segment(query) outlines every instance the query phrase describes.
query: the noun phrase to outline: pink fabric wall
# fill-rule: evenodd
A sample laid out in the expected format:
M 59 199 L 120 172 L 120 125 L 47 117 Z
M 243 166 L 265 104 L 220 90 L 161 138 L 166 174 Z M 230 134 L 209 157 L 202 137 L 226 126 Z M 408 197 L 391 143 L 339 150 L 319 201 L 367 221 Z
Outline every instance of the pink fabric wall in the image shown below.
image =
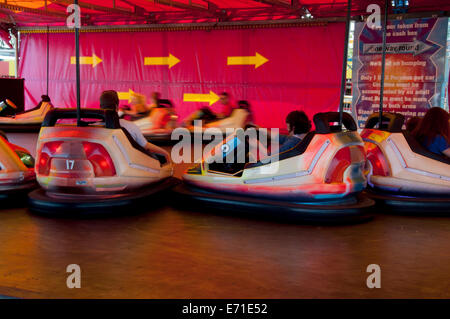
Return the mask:
M 333 23 L 326 26 L 263 29 L 246 29 L 202 31 L 91 33 L 80 33 L 80 56 L 99 56 L 103 61 L 94 68 L 90 65 L 81 65 L 81 95 L 83 107 L 97 107 L 101 91 L 107 89 L 141 92 L 149 96 L 152 91 L 161 91 L 162 97 L 172 99 L 181 119 L 206 103 L 183 102 L 183 93 L 207 93 L 211 90 L 218 94 L 227 90 L 235 100 L 244 99 L 249 101 L 253 109 L 255 122 L 264 127 L 284 127 L 284 117 L 293 109 L 303 109 L 311 116 L 317 112 L 337 110 L 338 106 L 345 28 L 343 23 Z M 75 78 L 75 66 L 70 64 L 70 56 L 74 56 L 74 33 L 50 33 L 50 76 L 49 95 L 56 107 L 74 107 L 76 103 Z M 26 109 L 35 106 L 46 89 L 46 34 L 23 34 L 21 36 L 19 75 L 25 79 L 25 91 Z M 227 66 L 227 56 L 254 56 L 256 51 L 270 61 L 256 69 L 252 66 Z M 182 61 L 170 69 L 166 66 L 144 66 L 144 57 L 168 56 L 169 52 Z M 214 104 L 211 109 L 217 110 L 220 105 Z

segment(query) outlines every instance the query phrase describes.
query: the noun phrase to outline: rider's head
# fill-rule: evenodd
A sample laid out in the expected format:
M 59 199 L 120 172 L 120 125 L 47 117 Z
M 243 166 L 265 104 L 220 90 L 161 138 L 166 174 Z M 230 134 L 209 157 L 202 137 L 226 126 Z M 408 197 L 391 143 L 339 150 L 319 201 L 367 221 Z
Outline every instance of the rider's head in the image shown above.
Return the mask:
M 100 97 L 100 105 L 101 109 L 108 110 L 112 110 L 117 111 L 119 104 L 119 98 L 117 92 L 113 90 L 109 90 L 102 92 L 102 93 Z
M 224 104 L 222 105 L 227 105 L 229 103 L 230 99 L 230 97 L 228 93 L 226 92 L 222 92 L 222 94 L 221 92 L 219 96 L 220 100 L 220 103 Z
M 159 92 L 155 91 L 153 93 L 152 91 L 151 98 L 153 101 L 157 101 L 160 100 L 161 96 L 161 94 Z
M 286 123 L 289 133 L 296 134 L 304 134 L 309 132 L 311 128 L 312 127 L 311 122 L 308 118 L 308 117 L 304 111 L 291 111 L 286 118 Z

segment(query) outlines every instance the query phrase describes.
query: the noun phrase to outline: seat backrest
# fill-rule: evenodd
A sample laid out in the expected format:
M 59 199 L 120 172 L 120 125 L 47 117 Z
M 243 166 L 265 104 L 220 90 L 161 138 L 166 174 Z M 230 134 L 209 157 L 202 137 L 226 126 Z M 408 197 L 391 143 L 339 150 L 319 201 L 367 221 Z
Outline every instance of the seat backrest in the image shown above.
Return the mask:
M 54 107 L 51 102 L 50 98 L 46 95 L 42 95 L 41 97 L 41 101 L 38 104 L 38 105 L 33 108 L 30 109 L 19 113 L 16 113 L 16 117 L 17 115 L 21 115 L 27 113 L 28 113 L 39 110 L 42 106 L 44 106 L 42 111 L 43 111 L 44 114 L 44 110 L 49 108 L 51 109 L 55 108 Z
M 324 112 L 314 115 L 313 120 L 316 130 L 314 131 L 318 134 L 327 134 L 334 133 L 342 131 L 342 127 L 332 123 L 339 123 L 340 117 L 340 112 Z M 353 118 L 350 114 L 344 112 L 342 115 L 342 124 L 347 130 L 352 131 L 357 131 L 357 126 Z
M 278 161 L 301 155 L 305 152 L 316 133 L 317 132 L 314 131 L 307 133 L 307 135 L 296 145 L 292 148 L 284 152 L 278 154 Z M 250 163 L 245 166 L 245 168 L 252 168 L 262 166 L 268 164 L 261 161 L 259 161 L 255 163 Z
M 398 113 L 393 113 L 383 112 L 382 117 L 382 124 L 379 130 L 381 130 L 393 133 L 398 133 L 402 132 L 402 127 L 404 123 L 405 118 L 402 114 Z M 366 122 L 365 127 L 367 129 L 374 129 L 378 125 L 380 116 L 379 117 L 379 113 L 374 113 L 369 116 Z
M 104 128 L 111 129 L 116 129 L 120 128 L 120 124 L 119 119 L 117 112 L 111 110 L 93 109 L 81 109 L 80 112 L 81 126 L 86 126 L 90 123 L 83 121 L 83 119 L 95 119 L 100 120 L 100 122 L 104 123 Z M 42 124 L 42 127 L 51 127 L 55 126 L 58 120 L 63 119 L 77 119 L 77 109 L 69 108 L 71 109 L 53 109 L 49 111 L 46 115 Z
M 173 108 L 173 105 L 171 101 L 167 99 L 159 99 L 158 103 L 158 107 L 165 108 Z
M 429 158 L 448 164 L 450 164 L 450 158 L 449 158 L 444 155 L 440 155 L 429 151 L 429 150 L 422 146 L 422 144 L 415 139 L 411 134 L 406 131 L 402 132 L 409 146 L 413 152 L 426 157 Z

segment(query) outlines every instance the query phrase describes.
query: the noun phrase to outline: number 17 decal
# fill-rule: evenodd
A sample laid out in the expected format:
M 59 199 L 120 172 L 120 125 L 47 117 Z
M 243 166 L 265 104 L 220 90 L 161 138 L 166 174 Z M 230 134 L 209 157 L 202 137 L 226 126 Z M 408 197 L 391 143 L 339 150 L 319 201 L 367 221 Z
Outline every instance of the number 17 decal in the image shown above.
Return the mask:
M 75 160 L 66 160 L 66 166 L 67 170 L 72 170 L 74 167 Z

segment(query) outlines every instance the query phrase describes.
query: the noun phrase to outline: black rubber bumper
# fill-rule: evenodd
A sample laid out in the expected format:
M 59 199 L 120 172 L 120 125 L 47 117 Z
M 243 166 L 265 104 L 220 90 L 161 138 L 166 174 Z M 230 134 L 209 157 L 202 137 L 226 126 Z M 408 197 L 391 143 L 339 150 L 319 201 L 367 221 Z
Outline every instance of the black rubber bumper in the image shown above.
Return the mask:
M 37 182 L 34 180 L 15 186 L 11 188 L 0 190 L 0 199 L 2 202 L 9 201 L 18 201 L 16 205 L 23 205 L 24 203 L 23 198 L 26 198 L 27 194 L 31 191 L 37 188 L 38 186 Z
M 372 208 L 375 202 L 363 194 L 359 194 L 353 198 L 349 203 L 333 204 L 329 204 L 324 202 L 304 203 L 268 199 L 235 195 L 225 194 L 207 191 L 190 186 L 183 183 L 172 189 L 180 199 L 173 202 L 185 205 L 189 204 L 193 205 L 200 204 L 200 207 L 206 208 L 210 211 L 223 210 L 270 218 L 274 217 L 283 219 L 307 222 L 332 223 L 344 223 L 364 221 L 372 217 Z
M 0 124 L 0 131 L 2 131 L 6 133 L 39 133 L 41 128 L 41 123 L 37 124 L 16 124 L 10 123 L 12 124 Z
M 419 196 L 396 195 L 379 191 L 371 190 L 367 190 L 365 194 L 376 201 L 378 210 L 389 213 L 432 215 L 450 215 L 450 197 L 424 197 L 426 196 L 418 197 Z
M 50 196 L 41 188 L 29 193 L 28 200 L 30 210 L 41 214 L 58 215 L 91 215 L 117 213 L 128 213 L 135 212 L 134 208 L 139 209 L 143 208 L 147 210 L 157 206 L 165 197 L 167 191 L 171 188 L 177 185 L 180 181 L 175 178 L 169 178 L 162 181 L 140 189 L 132 193 L 115 197 L 96 198 L 82 197 L 60 197 Z

